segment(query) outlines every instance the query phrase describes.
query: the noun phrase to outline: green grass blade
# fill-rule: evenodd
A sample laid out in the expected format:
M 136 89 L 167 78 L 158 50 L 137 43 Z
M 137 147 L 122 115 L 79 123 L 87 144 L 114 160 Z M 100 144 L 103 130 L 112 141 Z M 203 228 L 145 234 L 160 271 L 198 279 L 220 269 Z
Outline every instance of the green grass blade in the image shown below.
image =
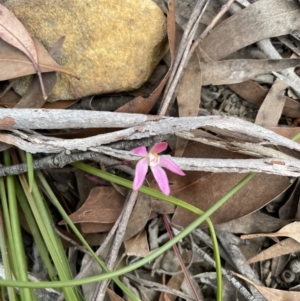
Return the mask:
M 42 237 L 36 222 L 32 213 L 26 197 L 18 181 L 15 181 L 15 185 L 18 201 L 19 199 L 19 204 L 23 211 L 27 222 L 34 240 L 39 251 L 42 260 L 47 271 L 48 275 L 51 280 L 56 280 L 57 278 L 57 274 L 55 269 L 50 259 L 48 250 Z
M 12 274 L 11 266 L 10 265 L 8 255 L 7 253 L 8 249 L 5 236 L 5 233 L 2 210 L 0 213 L 0 244 L 1 254 L 4 268 L 5 278 L 6 279 L 11 280 L 13 279 Z M 10 287 L 7 288 L 8 296 L 10 301 L 15 301 L 17 300 L 16 295 L 14 288 Z M 3 198 L 7 199 L 6 198 L 4 182 L 3 178 L 0 178 L 0 196 L 2 202 Z M 6 200 L 3 201 L 6 203 Z M 4 290 L 1 292 L 4 293 Z
M 37 171 L 37 175 L 40 181 L 52 202 L 53 204 L 57 209 L 60 213 L 62 217 L 67 223 L 82 243 L 98 263 L 102 269 L 106 272 L 110 272 L 110 271 L 106 266 L 104 262 L 97 256 L 86 241 L 77 228 L 73 223 L 57 199 L 55 195 L 48 184 L 44 176 L 41 171 Z M 119 287 L 130 299 L 134 301 L 134 300 L 138 301 L 138 298 L 121 282 L 118 278 L 114 277 L 113 280 Z
M 9 206 L 8 207 L 9 211 L 11 228 L 11 232 L 12 236 L 7 239 L 11 240 L 12 247 L 14 250 L 15 257 L 13 259 L 16 268 L 15 273 L 18 280 L 28 281 L 28 273 L 27 262 L 24 247 L 21 231 L 17 204 L 16 193 L 14 183 L 14 176 L 6 176 L 7 188 L 7 193 Z M 20 289 L 21 300 L 36 300 L 34 295 L 31 289 L 23 288 L 25 289 Z M 8 151 L 4 151 L 4 162 L 6 166 L 11 165 L 10 155 Z M 12 249 L 9 250 L 11 253 Z
M 51 218 L 43 199 L 41 195 L 35 182 L 34 181 L 32 193 L 33 194 L 29 193 L 29 188 L 26 180 L 23 174 L 19 176 L 22 187 L 27 199 L 42 236 L 53 261 L 57 270 L 58 275 L 60 280 L 64 281 L 72 279 L 72 277 L 67 259 L 64 252 L 61 242 L 54 230 L 52 224 Z M 76 291 L 72 288 L 64 288 L 63 290 L 66 300 L 70 301 L 74 301 L 79 300 Z
M 33 188 L 34 179 L 34 175 L 33 162 L 32 154 L 28 152 L 26 152 L 26 160 L 28 168 L 27 175 L 28 175 L 28 179 L 29 191 L 31 192 Z
M 16 264 L 13 259 L 15 255 L 14 248 L 13 249 L 12 239 L 8 239 L 13 236 L 12 233 L 11 227 L 9 210 L 7 197 L 6 193 L 6 189 L 3 178 L 1 178 L 0 185 L 1 201 L 3 213 L 3 216 L 5 228 L 7 240 L 7 246 L 9 251 L 8 254 L 12 269 L 13 269 L 14 272 L 16 268 Z

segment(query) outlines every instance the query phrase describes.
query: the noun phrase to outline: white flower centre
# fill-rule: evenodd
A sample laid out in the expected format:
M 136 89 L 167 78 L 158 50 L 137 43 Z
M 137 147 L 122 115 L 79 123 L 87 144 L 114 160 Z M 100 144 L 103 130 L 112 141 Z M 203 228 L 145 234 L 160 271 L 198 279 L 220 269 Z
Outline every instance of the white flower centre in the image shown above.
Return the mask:
M 160 160 L 160 158 L 158 154 L 156 153 L 149 153 L 149 163 L 150 167 L 153 167 L 159 164 Z

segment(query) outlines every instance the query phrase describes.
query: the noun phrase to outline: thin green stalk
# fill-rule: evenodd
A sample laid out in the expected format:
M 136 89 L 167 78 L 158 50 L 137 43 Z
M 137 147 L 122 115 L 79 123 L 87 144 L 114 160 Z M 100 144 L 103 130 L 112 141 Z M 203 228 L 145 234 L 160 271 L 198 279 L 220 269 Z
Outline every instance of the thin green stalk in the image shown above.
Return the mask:
M 7 190 L 9 206 L 9 210 L 11 227 L 12 237 L 8 237 L 12 241 L 14 252 L 16 256 L 12 259 L 16 262 L 16 276 L 19 280 L 28 281 L 28 271 L 26 258 L 22 236 L 19 219 L 17 203 L 16 194 L 14 183 L 14 176 L 6 176 L 7 186 Z M 33 290 L 27 289 L 20 289 L 21 300 L 36 300 L 35 296 L 32 291 Z M 6 166 L 11 165 L 10 155 L 8 151 L 4 151 L 4 162 Z
M 61 281 L 65 281 L 73 278 L 72 277 L 69 265 L 62 246 L 61 247 L 61 242 L 54 230 L 52 226 L 52 222 L 50 218 L 50 215 L 45 205 L 42 197 L 39 192 L 38 187 L 34 181 L 32 195 L 29 191 L 29 188 L 26 180 L 24 175 L 18 175 L 25 194 L 34 216 L 47 247 L 57 270 L 57 272 Z M 66 300 L 72 301 L 79 300 L 76 291 L 72 288 L 65 288 L 64 286 L 63 290 Z
M 256 175 L 252 173 L 248 175 L 235 186 L 218 201 L 198 218 L 194 221 L 187 227 L 181 232 L 162 246 L 150 254 L 146 257 L 130 265 L 115 271 L 82 279 L 76 279 L 68 281 L 43 282 L 33 283 L 29 282 L 17 281 L 0 280 L 0 285 L 9 286 L 23 287 L 42 288 L 46 288 L 48 287 L 55 288 L 71 286 L 77 286 L 105 280 L 113 277 L 117 277 L 130 272 L 141 267 L 151 261 L 152 261 L 172 247 L 173 245 L 177 243 L 188 235 L 194 230 L 225 203 L 229 199 Z
M 291 138 L 291 140 L 295 141 L 299 139 L 300 137 L 300 132 L 298 133 Z
M 12 269 L 15 271 L 17 267 L 16 266 L 16 262 L 12 259 L 16 256 L 14 252 L 15 251 L 13 247 L 12 240 L 8 238 L 10 238 L 13 236 L 11 228 L 10 217 L 8 205 L 8 202 L 6 194 L 6 190 L 3 177 L 2 179 L 1 177 L 0 186 L 0 191 L 2 208 L 3 212 L 3 216 L 5 228 L 7 238 L 7 244 L 8 250 L 11 250 L 8 254 Z
M 33 188 L 34 179 L 34 175 L 33 162 L 32 154 L 28 152 L 26 152 L 26 160 L 28 168 L 27 172 L 28 178 L 29 191 L 31 192 Z
M 50 253 L 53 261 L 57 270 L 58 275 L 60 280 L 69 280 L 73 278 L 68 261 L 65 254 L 61 241 L 54 229 L 52 225 L 54 224 L 52 217 L 36 183 L 34 181 L 32 193 L 35 201 L 38 208 L 40 217 L 43 221 L 43 225 L 45 230 L 45 241 L 46 245 L 50 246 L 52 252 Z M 79 300 L 79 298 L 77 290 L 72 288 L 63 289 L 66 300 L 72 301 Z
M 5 235 L 5 234 L 2 211 L 0 211 L 0 246 L 2 259 L 4 268 L 5 278 L 6 279 L 11 280 L 13 279 L 12 275 L 12 271 L 10 265 L 8 256 L 7 251 L 7 247 Z M 10 287 L 7 288 L 8 296 L 10 301 L 15 301 L 17 300 L 16 295 L 14 288 Z M 1 192 L 1 196 L 2 194 L 2 190 L 1 188 L 4 188 L 3 178 L 0 178 L 0 183 L 3 183 L 0 185 Z M 4 300 L 4 289 L 2 289 L 2 300 Z M 6 190 L 3 189 L 4 194 Z
M 42 260 L 47 271 L 48 275 L 51 280 L 56 280 L 57 276 L 56 271 L 50 259 L 48 250 L 42 237 L 38 227 L 31 210 L 29 206 L 28 201 L 18 181 L 15 181 L 15 184 L 17 196 L 20 205 L 24 214 L 32 235 L 36 244 L 37 248 L 38 249 Z
M 84 238 L 78 230 L 77 228 L 66 213 L 50 187 L 47 182 L 42 172 L 41 171 L 37 171 L 36 173 L 41 183 L 52 202 L 53 204 L 57 209 L 60 213 L 62 217 L 67 223 L 82 243 L 87 249 L 102 268 L 105 272 L 110 272 L 110 271 L 106 266 L 104 262 L 96 255 Z M 113 280 L 126 295 L 132 300 L 138 301 L 138 298 L 121 282 L 118 278 L 114 277 Z

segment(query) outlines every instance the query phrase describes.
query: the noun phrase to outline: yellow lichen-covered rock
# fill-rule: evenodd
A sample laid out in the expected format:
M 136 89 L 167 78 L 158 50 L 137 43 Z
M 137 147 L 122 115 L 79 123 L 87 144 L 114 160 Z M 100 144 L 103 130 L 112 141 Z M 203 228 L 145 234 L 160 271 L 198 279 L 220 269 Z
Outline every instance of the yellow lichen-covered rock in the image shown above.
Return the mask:
M 57 61 L 60 65 L 80 76 L 79 80 L 63 74 L 58 74 L 58 81 L 48 101 L 75 99 L 89 95 L 130 90 L 135 89 L 142 85 L 147 79 L 164 54 L 167 46 L 166 19 L 159 7 L 151 0 L 62 0 L 58 1 L 48 0 L 0 0 L 10 10 L 17 16 L 32 36 L 36 38 L 48 49 L 62 36 L 66 37 L 62 51 Z M 15 88 L 18 93 L 24 94 L 29 86 L 22 81 Z

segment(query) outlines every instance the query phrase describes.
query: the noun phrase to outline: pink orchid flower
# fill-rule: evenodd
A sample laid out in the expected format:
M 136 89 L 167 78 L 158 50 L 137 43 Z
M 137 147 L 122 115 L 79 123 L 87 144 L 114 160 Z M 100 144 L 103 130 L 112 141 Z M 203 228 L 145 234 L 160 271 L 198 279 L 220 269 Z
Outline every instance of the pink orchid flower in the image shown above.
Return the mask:
M 146 176 L 148 169 L 148 165 L 150 167 L 155 179 L 158 184 L 160 189 L 165 195 L 169 195 L 170 191 L 169 182 L 166 173 L 162 167 L 163 167 L 179 175 L 184 176 L 184 172 L 169 158 L 157 155 L 167 149 L 168 144 L 165 142 L 155 143 L 148 154 L 145 146 L 138 147 L 132 150 L 133 153 L 137 155 L 144 156 L 144 158 L 139 161 L 136 166 L 136 171 L 134 180 L 133 185 L 133 190 L 138 190 L 142 185 Z

